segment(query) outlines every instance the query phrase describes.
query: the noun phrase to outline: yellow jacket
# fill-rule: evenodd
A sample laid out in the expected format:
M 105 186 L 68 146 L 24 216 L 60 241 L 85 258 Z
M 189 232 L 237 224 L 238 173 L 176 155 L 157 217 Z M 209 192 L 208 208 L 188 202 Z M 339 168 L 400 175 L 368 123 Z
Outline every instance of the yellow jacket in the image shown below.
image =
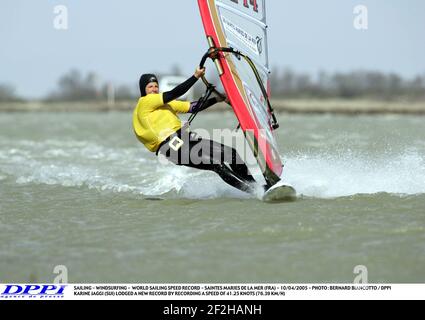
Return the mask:
M 163 102 L 163 93 L 158 94 L 150 94 L 140 98 L 133 112 L 133 125 L 134 131 L 139 141 L 143 143 L 147 149 L 152 152 L 156 152 L 162 142 L 169 136 L 181 128 L 182 126 L 181 122 L 176 113 L 187 113 L 190 108 L 190 102 L 186 101 L 179 101 L 175 100 L 165 104 Z

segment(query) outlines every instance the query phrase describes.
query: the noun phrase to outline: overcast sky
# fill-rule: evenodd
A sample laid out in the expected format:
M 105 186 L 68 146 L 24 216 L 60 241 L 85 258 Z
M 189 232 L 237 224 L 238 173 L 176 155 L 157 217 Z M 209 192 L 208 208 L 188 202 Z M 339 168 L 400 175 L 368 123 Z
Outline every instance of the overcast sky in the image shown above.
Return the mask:
M 85 72 L 96 71 L 105 80 L 120 84 L 136 84 L 141 73 L 148 72 L 165 72 L 178 63 L 185 74 L 190 75 L 207 47 L 196 0 L 107 0 L 72 0 L 67 1 L 29 0 L 0 0 L 0 83 L 8 83 L 17 87 L 17 93 L 29 97 L 40 97 L 54 89 L 58 78 L 73 67 Z M 356 69 L 369 69 L 387 72 L 396 72 L 407 77 L 425 73 L 425 0 L 267 0 L 267 16 L 269 28 L 269 46 L 270 62 L 272 66 L 289 67 L 296 71 L 314 73 L 320 70 L 331 71 L 346 71 Z M 353 10 L 356 5 L 366 5 L 369 13 L 369 28 L 365 31 L 356 30 L 353 25 L 354 15 Z M 53 10 L 56 5 L 65 5 L 68 9 L 69 29 L 61 32 L 53 27 L 54 14 Z

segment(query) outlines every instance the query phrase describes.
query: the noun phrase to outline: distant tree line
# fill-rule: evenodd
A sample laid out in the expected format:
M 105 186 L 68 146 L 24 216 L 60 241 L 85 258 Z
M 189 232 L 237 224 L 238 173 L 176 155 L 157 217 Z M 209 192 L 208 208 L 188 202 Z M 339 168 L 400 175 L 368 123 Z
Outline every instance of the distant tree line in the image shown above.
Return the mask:
M 85 75 L 74 69 L 61 76 L 57 83 L 57 89 L 46 96 L 44 100 L 48 102 L 65 101 L 105 101 L 112 93 L 115 101 L 129 100 L 133 100 L 140 97 L 138 79 L 133 80 L 134 84 L 133 86 L 123 85 L 116 86 L 109 82 L 102 82 L 97 74 L 93 72 L 90 72 Z M 170 75 L 183 75 L 179 67 L 175 65 L 171 69 Z M 202 90 L 196 85 L 195 90 L 196 94 L 202 95 Z M 160 79 L 162 74 L 157 74 Z
M 22 101 L 23 99 L 16 95 L 15 90 L 16 89 L 12 86 L 7 84 L 0 84 L 0 102 L 13 102 Z
M 411 79 L 407 79 L 393 73 L 384 73 L 376 71 L 355 71 L 343 73 L 339 72 L 334 73 L 320 72 L 315 76 L 295 72 L 289 69 L 281 69 L 275 68 L 271 74 L 271 85 L 272 97 L 293 99 L 302 98 L 313 98 L 317 99 L 336 98 L 352 99 L 363 98 L 382 100 L 394 100 L 401 99 L 425 101 L 425 75 L 419 75 Z M 93 72 L 83 74 L 79 71 L 74 69 L 66 73 L 59 78 L 56 89 L 47 95 L 43 100 L 48 101 L 104 101 L 112 95 L 115 101 L 124 100 L 133 100 L 139 98 L 139 92 L 137 79 L 133 79 L 134 85 L 124 85 L 114 86 L 109 82 L 100 80 L 99 76 Z M 16 95 L 14 87 L 9 85 L 0 83 L 0 102 L 23 101 L 21 97 Z M 207 78 L 221 88 L 218 76 L 213 73 L 208 73 Z M 204 89 L 202 83 L 198 83 L 194 90 L 197 95 L 203 94 Z M 181 71 L 177 66 L 173 66 L 170 74 L 181 75 Z
M 343 73 L 339 72 L 334 73 L 320 72 L 315 76 L 295 72 L 289 69 L 275 69 L 271 72 L 271 91 L 273 97 L 294 99 L 301 98 L 314 98 L 319 99 L 334 98 L 351 99 L 364 98 L 380 100 L 395 100 L 399 99 L 416 100 L 425 100 L 425 75 L 417 76 L 412 79 L 406 79 L 396 74 L 362 70 Z M 108 93 L 108 83 L 100 83 L 99 77 L 95 73 L 91 72 L 84 76 L 78 70 L 72 70 L 59 78 L 57 90 L 49 95 L 46 100 L 53 101 L 106 100 Z M 121 85 L 114 88 L 114 100 L 129 100 L 139 98 L 138 84 L 136 80 L 134 86 Z M 220 87 L 218 76 L 211 74 L 207 74 L 208 79 Z M 202 94 L 204 88 L 200 84 L 194 89 L 198 95 Z M 172 69 L 172 74 L 181 75 L 181 70 L 175 65 Z
M 49 102 L 58 101 L 97 101 L 95 100 L 103 101 L 108 98 L 108 94 L 113 94 L 115 100 L 124 100 L 133 99 L 136 95 L 136 90 L 128 86 L 122 85 L 115 87 L 109 82 L 101 82 L 100 78 L 95 72 L 90 72 L 84 75 L 79 71 L 74 69 L 68 72 L 59 78 L 57 85 L 57 89 L 49 94 L 44 100 Z M 110 93 L 112 89 L 114 93 Z
M 343 98 L 348 99 L 361 98 L 365 98 L 381 100 L 396 100 L 401 98 L 411 100 L 425 100 L 425 74 L 421 76 L 417 76 L 412 79 L 405 79 L 398 75 L 393 73 L 385 73 L 374 71 L 368 71 L 362 70 L 343 73 L 338 72 L 334 73 L 320 72 L 314 77 L 307 74 L 296 73 L 289 69 L 280 70 L 276 68 L 271 75 L 271 89 L 273 97 L 300 98 Z

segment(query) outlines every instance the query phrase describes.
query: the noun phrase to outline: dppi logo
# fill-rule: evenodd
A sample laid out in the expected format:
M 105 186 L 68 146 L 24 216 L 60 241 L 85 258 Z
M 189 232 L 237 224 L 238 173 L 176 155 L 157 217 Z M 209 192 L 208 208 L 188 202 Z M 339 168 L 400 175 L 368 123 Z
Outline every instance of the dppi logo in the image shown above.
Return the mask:
M 4 291 L 0 293 L 0 297 L 5 298 L 24 298 L 29 297 L 34 298 L 38 297 L 43 298 L 62 298 L 64 295 L 64 291 L 67 285 L 6 285 Z

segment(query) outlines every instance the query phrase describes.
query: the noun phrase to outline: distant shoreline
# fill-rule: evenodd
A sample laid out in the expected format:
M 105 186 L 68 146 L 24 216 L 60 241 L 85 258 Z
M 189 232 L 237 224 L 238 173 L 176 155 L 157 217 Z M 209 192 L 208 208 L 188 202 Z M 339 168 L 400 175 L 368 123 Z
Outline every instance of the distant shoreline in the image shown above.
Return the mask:
M 325 99 L 321 100 L 317 99 L 277 99 L 271 101 L 274 108 L 277 112 L 308 114 L 344 114 L 348 115 L 371 114 L 394 114 L 417 115 L 425 115 L 425 101 L 419 102 L 395 101 L 359 100 Z M 32 101 L 34 102 L 0 102 L 0 112 L 106 112 L 115 111 L 132 112 L 135 106 L 137 101 L 120 101 L 112 105 L 105 102 L 65 102 L 51 103 Z M 229 106 L 224 104 L 220 104 L 208 110 L 209 112 L 229 110 Z

